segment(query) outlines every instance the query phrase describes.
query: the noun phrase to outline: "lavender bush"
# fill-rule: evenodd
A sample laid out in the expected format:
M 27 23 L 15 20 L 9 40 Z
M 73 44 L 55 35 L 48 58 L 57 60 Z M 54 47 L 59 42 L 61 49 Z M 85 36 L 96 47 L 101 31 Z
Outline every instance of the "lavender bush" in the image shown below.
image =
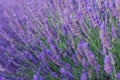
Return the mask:
M 120 0 L 0 0 L 0 80 L 120 80 Z

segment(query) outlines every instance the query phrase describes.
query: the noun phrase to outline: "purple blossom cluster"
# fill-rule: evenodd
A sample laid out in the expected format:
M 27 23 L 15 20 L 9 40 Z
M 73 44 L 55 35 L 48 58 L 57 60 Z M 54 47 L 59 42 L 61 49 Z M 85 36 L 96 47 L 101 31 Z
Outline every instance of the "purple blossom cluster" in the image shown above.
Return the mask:
M 8 0 L 0 0 L 0 80 L 120 80 L 120 40 L 120 0 Z

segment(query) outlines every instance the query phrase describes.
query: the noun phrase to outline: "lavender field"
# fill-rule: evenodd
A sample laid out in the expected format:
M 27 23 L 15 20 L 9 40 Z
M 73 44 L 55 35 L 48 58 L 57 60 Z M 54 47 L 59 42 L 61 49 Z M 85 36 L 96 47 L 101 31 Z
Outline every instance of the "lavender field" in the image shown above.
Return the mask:
M 0 80 L 120 80 L 120 0 L 0 0 Z

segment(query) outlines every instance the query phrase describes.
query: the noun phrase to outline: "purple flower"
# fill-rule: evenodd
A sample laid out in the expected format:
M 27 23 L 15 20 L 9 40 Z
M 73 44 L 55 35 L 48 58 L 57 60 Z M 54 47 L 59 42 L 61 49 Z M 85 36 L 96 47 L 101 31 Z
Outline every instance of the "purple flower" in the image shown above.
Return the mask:
M 80 75 L 80 80 L 88 80 L 88 72 L 87 72 L 83 70 L 81 76 Z
M 35 78 L 32 80 L 38 80 L 38 79 L 37 75 L 32 76 Z
M 83 46 L 84 40 L 80 40 L 80 42 L 77 46 L 77 47 L 79 54 L 83 56 L 84 51 L 83 50 Z
M 120 18 L 120 13 L 118 9 L 114 9 L 116 10 L 112 10 L 113 16 L 115 16 L 119 18 Z
M 119 0 L 115 0 L 115 4 L 117 10 L 118 9 L 120 8 L 120 1 Z
M 74 65 L 77 66 L 78 65 L 78 61 L 76 55 L 72 54 L 74 55 L 71 56 L 73 61 L 74 61 Z
M 97 61 L 96 57 L 93 52 L 89 50 L 88 45 L 88 43 L 86 42 L 83 44 L 84 48 L 85 54 L 87 58 L 89 65 L 90 63 L 93 67 L 94 65 L 94 67 L 97 73 L 99 71 L 99 67 L 100 67 L 99 63 Z
M 61 27 L 64 33 L 64 34 L 68 34 L 68 32 L 66 26 L 67 25 L 64 25 Z
M 99 67 L 100 67 L 99 63 L 98 63 L 96 58 L 94 54 L 90 51 L 89 50 L 86 54 L 89 64 L 91 64 L 93 67 L 94 65 L 94 67 L 97 73 L 99 71 Z
M 112 26 L 111 30 L 111 34 L 112 38 L 117 38 L 118 37 L 117 34 L 116 30 L 114 26 Z
M 101 42 L 104 48 L 105 47 L 109 49 L 111 49 L 111 47 L 112 47 L 110 42 L 109 41 L 107 32 L 106 27 L 104 22 L 102 22 L 102 24 L 100 26 L 100 36 Z
M 66 77 L 71 80 L 74 79 L 74 76 L 72 75 L 73 74 L 67 71 L 63 68 L 60 68 L 60 72 Z
M 79 51 L 76 51 L 76 55 L 78 60 L 81 62 L 82 62 L 82 58 L 83 60 L 85 53 L 84 55 L 84 50 L 83 46 L 85 43 L 85 42 L 82 38 L 79 43 L 78 45 L 77 43 L 77 50 Z
M 84 68 L 88 68 L 88 63 L 86 59 L 84 57 L 82 60 L 82 65 Z
M 57 73 L 55 72 L 51 72 L 51 75 L 54 77 L 58 77 Z
M 43 76 L 34 75 L 33 78 L 33 80 L 45 80 Z
M 74 21 L 73 23 L 70 27 L 71 31 L 75 34 L 73 35 L 80 36 L 81 35 L 80 30 L 78 26 Z
M 87 51 L 88 49 L 89 43 L 84 41 L 83 40 L 83 44 L 82 45 L 84 49 L 84 51 Z
M 58 47 L 51 37 L 48 37 L 48 41 L 52 50 L 53 50 L 54 54 L 56 54 L 56 55 L 60 54 L 59 48 Z
M 38 0 L 10 0 L 11 4 L 6 0 L 0 0 L 0 80 L 28 80 L 32 79 L 35 80 L 45 80 L 49 78 L 57 78 L 63 80 L 74 80 L 78 79 L 78 75 L 81 80 L 87 80 L 90 78 L 92 79 L 93 76 L 91 67 L 93 67 L 96 73 L 95 77 L 96 76 L 100 76 L 98 73 L 100 68 L 104 67 L 104 71 L 109 74 L 113 73 L 113 64 L 116 68 L 115 63 L 114 55 L 111 51 L 112 46 L 114 51 L 118 44 L 114 44 L 114 40 L 112 43 L 109 38 L 113 39 L 119 37 L 117 31 L 119 28 L 120 23 L 119 6 L 120 1 L 118 0 L 80 0 L 42 0 L 44 1 Z M 104 61 L 104 65 L 101 65 L 97 62 L 102 60 L 98 59 L 103 55 L 99 56 L 97 53 L 94 44 L 99 46 L 100 51 L 101 53 L 101 46 L 103 50 L 105 58 Z M 90 30 L 94 30 L 95 34 L 100 33 L 100 38 L 101 44 L 93 34 L 94 40 L 89 36 Z M 119 72 L 115 75 L 119 80 Z M 108 27 L 115 24 L 115 27 Z M 93 44 L 90 42 L 94 41 L 96 42 Z M 111 79 L 111 75 L 107 75 L 110 77 Z M 99 32 L 96 31 L 99 29 Z M 115 69 L 118 71 L 118 68 Z M 82 69 L 82 72 L 79 71 Z M 94 27 L 99 26 L 101 27 Z M 105 23 L 106 20 L 106 25 Z
M 77 59 L 81 62 L 83 58 L 83 54 L 82 56 L 78 51 L 76 53 Z
M 117 80 L 120 80 L 120 73 L 116 73 Z
M 112 74 L 113 70 L 113 68 L 110 57 L 108 56 L 110 55 L 106 55 L 104 59 L 104 69 L 107 73 Z
M 110 51 L 109 56 L 111 60 L 112 65 L 116 64 L 115 63 L 114 56 L 112 52 L 111 53 Z
M 46 31 L 48 32 L 49 36 L 57 38 L 57 32 L 49 25 L 46 26 Z
M 81 27 L 82 31 L 85 35 L 86 36 L 90 35 L 89 34 L 89 33 L 84 23 L 83 23 Z
M 42 77 L 41 75 L 39 80 L 45 80 L 43 76 Z
M 103 45 L 103 51 L 102 49 L 103 53 L 101 54 L 106 55 L 107 54 L 107 50 Z

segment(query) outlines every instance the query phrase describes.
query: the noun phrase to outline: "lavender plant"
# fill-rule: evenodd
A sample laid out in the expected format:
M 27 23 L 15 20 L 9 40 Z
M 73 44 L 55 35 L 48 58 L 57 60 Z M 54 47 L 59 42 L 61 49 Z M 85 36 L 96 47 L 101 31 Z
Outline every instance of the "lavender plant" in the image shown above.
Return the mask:
M 8 0 L 0 0 L 0 80 L 120 80 L 120 13 L 120 0 Z

